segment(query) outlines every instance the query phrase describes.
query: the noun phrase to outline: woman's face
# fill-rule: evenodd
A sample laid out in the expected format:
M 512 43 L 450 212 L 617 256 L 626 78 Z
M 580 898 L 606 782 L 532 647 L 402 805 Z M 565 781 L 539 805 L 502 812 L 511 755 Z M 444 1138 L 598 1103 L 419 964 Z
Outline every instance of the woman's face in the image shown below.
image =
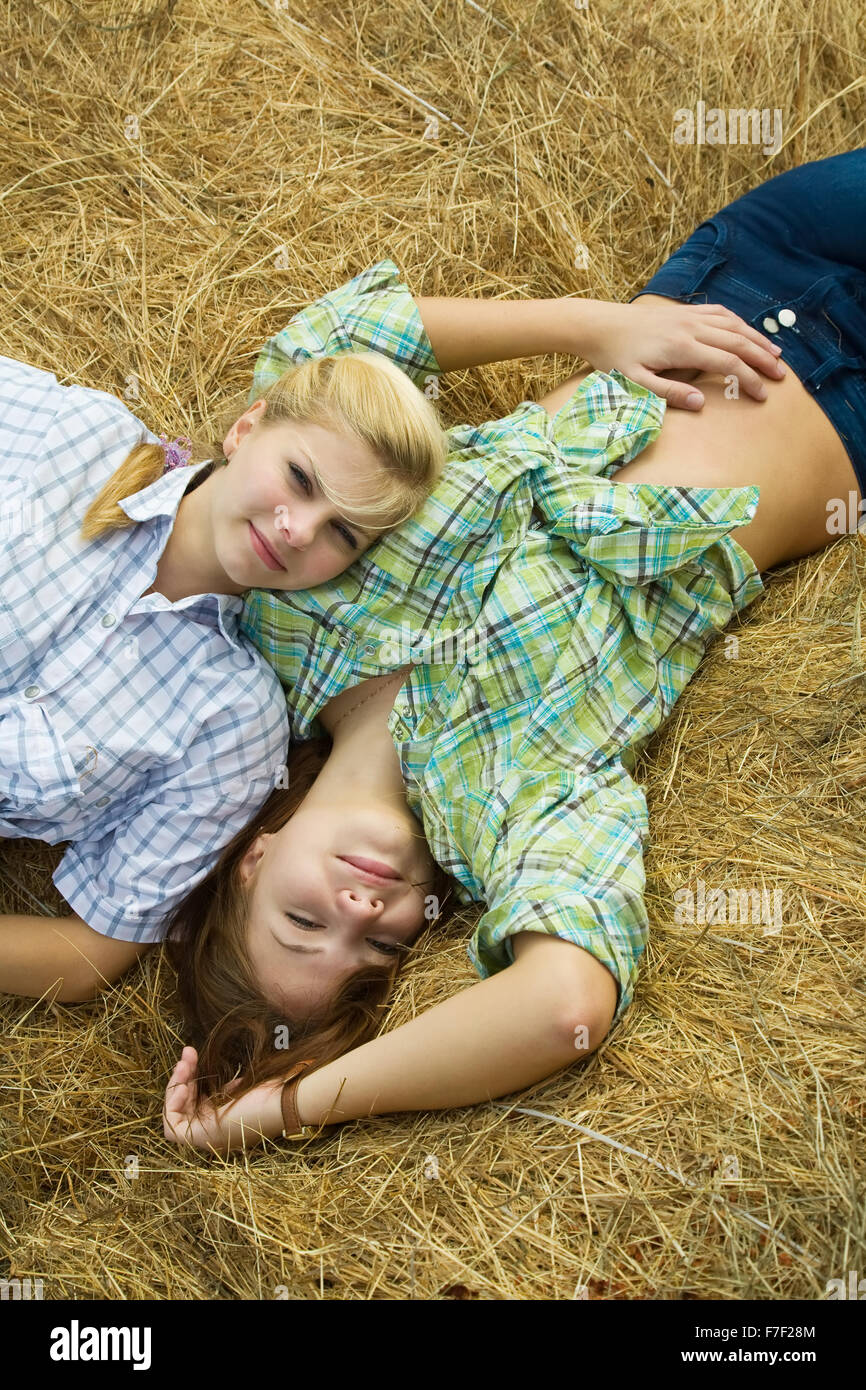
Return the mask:
M 392 810 L 348 789 L 338 802 L 308 796 L 278 833 L 260 835 L 240 863 L 241 878 L 251 898 L 246 949 L 262 993 L 290 1012 L 303 1013 L 326 1002 L 345 977 L 370 964 L 398 964 L 401 949 L 411 944 L 424 926 L 436 870 L 423 833 L 405 803 Z M 392 877 L 381 876 L 371 870 L 391 870 Z
M 380 535 L 355 523 L 349 510 L 334 508 L 321 491 L 317 478 L 361 507 L 384 495 L 387 485 L 385 471 L 373 451 L 360 439 L 310 423 L 268 422 L 262 418 L 267 402 L 259 400 L 230 428 L 223 445 L 228 466 L 221 470 L 214 539 L 215 554 L 223 570 L 240 589 L 255 588 L 297 590 L 323 583 L 349 567 Z

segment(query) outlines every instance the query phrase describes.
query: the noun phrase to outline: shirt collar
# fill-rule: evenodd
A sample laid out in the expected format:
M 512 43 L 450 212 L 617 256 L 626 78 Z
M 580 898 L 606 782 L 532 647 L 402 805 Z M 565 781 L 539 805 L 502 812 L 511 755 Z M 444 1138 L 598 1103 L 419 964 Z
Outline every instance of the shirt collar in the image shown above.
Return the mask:
M 196 475 L 211 464 L 214 460 L 206 460 L 198 464 L 182 466 L 163 473 L 155 482 L 121 500 L 117 503 L 129 517 L 136 521 L 148 520 L 159 515 L 175 515 L 185 490 Z

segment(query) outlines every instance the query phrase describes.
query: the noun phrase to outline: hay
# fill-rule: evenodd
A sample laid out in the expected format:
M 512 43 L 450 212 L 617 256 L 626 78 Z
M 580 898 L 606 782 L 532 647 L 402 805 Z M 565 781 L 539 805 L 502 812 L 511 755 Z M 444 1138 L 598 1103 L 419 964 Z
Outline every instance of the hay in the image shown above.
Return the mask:
M 85 1008 L 3 999 L 4 1062 L 0 1096 L 0 1275 L 42 1277 L 46 1298 L 313 1299 L 823 1298 L 827 1280 L 865 1267 L 863 1189 L 866 690 L 861 624 L 866 549 L 852 536 L 781 574 L 735 628 L 737 656 L 721 640 L 641 762 L 654 832 L 647 863 L 652 934 L 635 1003 L 614 1036 L 586 1063 L 504 1101 L 453 1112 L 375 1117 L 289 1151 L 276 1145 L 222 1161 L 165 1144 L 160 1120 L 163 1086 L 183 1040 L 167 1005 L 167 969 L 153 953 L 109 995 Z M 693 0 L 663 0 L 643 13 L 624 3 L 416 6 L 317 2 L 301 11 L 243 0 L 233 5 L 18 2 L 7 7 L 0 76 L 4 133 L 0 233 L 3 352 L 122 396 L 153 430 L 199 434 L 227 399 L 247 389 L 257 347 L 300 306 L 385 255 L 396 259 L 419 294 L 627 297 L 702 218 L 772 173 L 864 142 L 864 19 L 855 7 L 793 1 L 707 8 Z M 575 369 L 573 359 L 543 358 L 454 375 L 443 386 L 447 422 L 500 415 Z M 721 106 L 781 108 L 785 143 L 772 161 L 752 147 L 674 145 L 672 112 L 702 99 Z M 389 1028 L 475 980 L 463 949 L 474 915 L 468 912 L 402 978 Z M 675 921 L 675 890 L 696 884 L 782 892 L 782 928 Z M 0 911 L 64 911 L 49 876 L 61 850 L 19 840 L 3 844 Z

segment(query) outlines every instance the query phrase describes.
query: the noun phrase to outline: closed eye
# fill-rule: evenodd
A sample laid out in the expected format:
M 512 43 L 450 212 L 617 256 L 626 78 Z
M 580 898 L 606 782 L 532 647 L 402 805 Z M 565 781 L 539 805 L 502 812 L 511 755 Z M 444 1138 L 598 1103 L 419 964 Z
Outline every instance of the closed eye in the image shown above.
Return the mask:
M 403 944 L 390 944 L 377 942 L 372 939 L 368 939 L 371 945 L 382 953 L 389 955 L 395 955 L 407 949 Z M 286 916 L 304 930 L 324 930 L 323 926 L 313 923 L 308 920 L 287 912 Z

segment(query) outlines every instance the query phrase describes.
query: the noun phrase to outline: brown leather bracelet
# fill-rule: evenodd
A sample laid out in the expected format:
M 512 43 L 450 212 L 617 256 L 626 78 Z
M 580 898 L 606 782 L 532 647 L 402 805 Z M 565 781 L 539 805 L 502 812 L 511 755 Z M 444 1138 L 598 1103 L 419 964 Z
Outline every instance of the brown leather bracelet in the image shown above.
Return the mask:
M 314 1126 L 306 1126 L 301 1124 L 298 1113 L 296 1099 L 297 1088 L 305 1070 L 315 1063 L 316 1059 L 307 1059 L 296 1064 L 288 1074 L 281 1091 L 281 1107 L 283 1123 L 282 1138 L 287 1139 L 304 1137 L 313 1130 Z

